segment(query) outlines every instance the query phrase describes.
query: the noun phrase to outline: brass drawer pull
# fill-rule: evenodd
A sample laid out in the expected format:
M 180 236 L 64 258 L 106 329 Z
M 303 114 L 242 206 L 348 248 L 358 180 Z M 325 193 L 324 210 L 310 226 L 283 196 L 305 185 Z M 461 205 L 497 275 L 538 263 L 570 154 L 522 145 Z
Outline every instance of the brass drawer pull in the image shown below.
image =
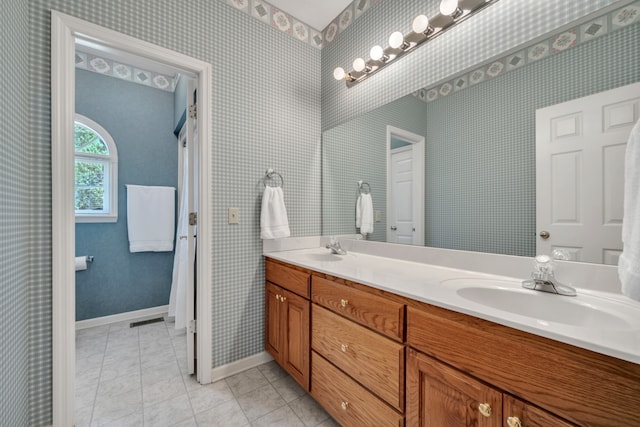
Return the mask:
M 342 401 L 341 404 L 342 409 L 346 411 L 348 408 L 349 410 L 349 403 L 345 401 Z
M 491 406 L 487 403 L 480 403 L 478 407 L 479 412 L 484 416 L 487 417 L 491 416 L 492 411 Z
M 281 302 L 287 301 L 286 300 L 287 298 L 283 296 L 281 298 Z
M 510 427 L 522 427 L 522 424 L 519 418 L 514 416 L 512 416 L 507 418 L 507 425 Z
M 349 303 L 350 302 L 346 299 L 342 299 L 341 298 L 340 303 L 343 308 L 347 306 Z
M 341 344 L 341 348 L 342 352 L 346 352 L 348 350 L 349 346 L 348 344 Z

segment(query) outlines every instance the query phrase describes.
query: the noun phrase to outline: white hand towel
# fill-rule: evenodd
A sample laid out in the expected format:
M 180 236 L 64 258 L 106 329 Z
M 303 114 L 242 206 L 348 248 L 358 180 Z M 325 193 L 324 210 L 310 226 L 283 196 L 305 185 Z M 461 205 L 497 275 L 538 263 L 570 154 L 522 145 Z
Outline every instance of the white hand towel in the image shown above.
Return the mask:
M 624 213 L 622 231 L 623 251 L 619 259 L 618 270 L 623 294 L 634 300 L 640 301 L 640 121 L 638 121 L 632 130 L 626 147 L 625 162 L 624 207 Z
M 361 227 L 362 213 L 362 199 L 361 195 L 358 195 L 356 203 L 356 228 L 360 228 Z
M 175 225 L 175 188 L 168 187 L 127 185 L 127 224 L 130 247 L 130 252 L 159 252 L 172 251 Z
M 374 229 L 374 223 L 373 208 L 372 199 L 370 194 L 361 194 L 359 198 L 360 198 L 360 233 L 364 235 L 373 233 Z
M 263 195 L 261 213 L 261 239 L 272 239 L 290 237 L 290 232 L 282 188 L 266 186 Z

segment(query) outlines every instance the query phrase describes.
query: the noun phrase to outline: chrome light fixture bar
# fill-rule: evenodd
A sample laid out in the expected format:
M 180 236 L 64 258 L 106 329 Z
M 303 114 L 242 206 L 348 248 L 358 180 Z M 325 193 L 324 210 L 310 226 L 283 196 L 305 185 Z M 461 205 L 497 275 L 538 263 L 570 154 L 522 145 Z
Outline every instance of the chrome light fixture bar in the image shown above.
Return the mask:
M 334 68 L 333 77 L 338 81 L 344 80 L 349 88 L 365 80 L 386 66 L 396 61 L 405 55 L 413 51 L 426 42 L 439 36 L 449 29 L 470 17 L 486 7 L 499 0 L 441 0 L 439 9 L 440 13 L 430 19 L 425 15 L 419 15 L 413 20 L 412 31 L 405 35 L 398 31 L 391 34 L 388 41 L 388 47 L 383 49 L 380 45 L 373 46 L 369 53 L 370 59 L 357 58 L 352 65 L 352 71 L 347 72 L 341 67 Z

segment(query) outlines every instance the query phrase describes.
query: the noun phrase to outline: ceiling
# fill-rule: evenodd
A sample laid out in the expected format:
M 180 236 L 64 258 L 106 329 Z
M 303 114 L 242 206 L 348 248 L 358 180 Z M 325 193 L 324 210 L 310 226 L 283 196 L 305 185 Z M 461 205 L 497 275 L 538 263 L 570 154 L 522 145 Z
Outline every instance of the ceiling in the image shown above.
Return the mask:
M 269 3 L 275 7 L 291 15 L 297 19 L 309 25 L 313 28 L 321 31 L 349 5 L 354 0 L 269 0 Z

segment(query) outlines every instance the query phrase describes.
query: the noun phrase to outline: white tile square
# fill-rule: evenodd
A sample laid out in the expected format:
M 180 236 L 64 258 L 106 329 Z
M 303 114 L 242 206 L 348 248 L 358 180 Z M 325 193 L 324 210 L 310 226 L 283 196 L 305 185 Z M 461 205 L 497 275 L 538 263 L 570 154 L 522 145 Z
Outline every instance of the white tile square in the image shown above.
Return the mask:
M 189 395 L 194 413 L 198 414 L 199 413 L 218 406 L 235 398 L 231 390 L 225 381 L 221 380 L 211 384 L 201 386 L 195 389 L 189 390 Z
M 194 415 L 188 397 L 184 394 L 162 402 L 149 406 L 144 406 L 144 423 L 145 427 L 174 427 L 184 422 L 189 422 L 194 419 Z
M 208 410 L 196 414 L 196 420 L 199 425 L 210 427 L 241 427 L 248 426 L 249 422 L 244 413 L 235 399 L 233 399 Z

